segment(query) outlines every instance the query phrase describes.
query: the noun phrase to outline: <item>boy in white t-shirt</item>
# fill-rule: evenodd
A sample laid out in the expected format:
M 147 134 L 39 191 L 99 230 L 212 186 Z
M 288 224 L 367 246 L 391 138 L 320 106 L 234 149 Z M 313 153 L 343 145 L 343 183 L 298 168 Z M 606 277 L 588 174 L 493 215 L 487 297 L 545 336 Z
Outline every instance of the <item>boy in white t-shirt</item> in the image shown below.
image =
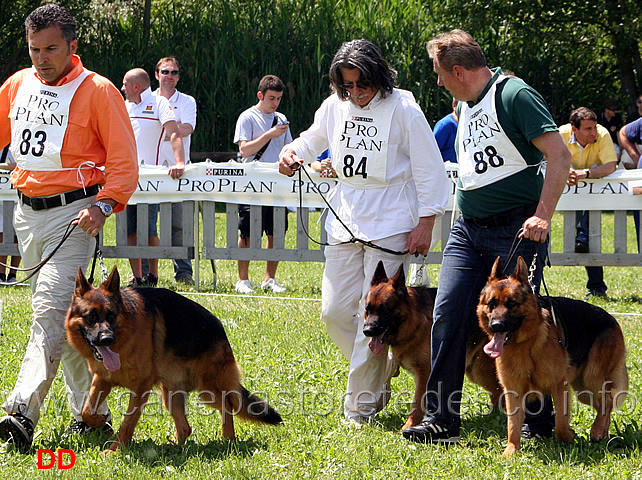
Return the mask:
M 257 104 L 241 113 L 237 121 L 234 140 L 238 146 L 244 162 L 257 161 L 276 163 L 279 158 L 279 154 L 283 146 L 292 141 L 288 120 L 284 115 L 276 111 L 281 101 L 284 89 L 283 82 L 277 77 L 273 75 L 266 75 L 260 81 L 257 94 L 258 100 Z M 238 248 L 248 248 L 250 231 L 250 205 L 239 205 L 239 229 L 241 233 L 238 243 Z M 267 261 L 265 275 L 261 287 L 276 293 L 283 293 L 286 289 L 277 282 L 275 278 L 278 261 Z M 254 286 L 249 279 L 249 261 L 239 259 L 238 264 L 239 279 L 236 285 L 236 290 L 240 293 L 250 293 L 254 292 Z M 262 209 L 262 227 L 267 237 L 267 248 L 273 248 L 273 207 L 265 205 Z M 286 209 L 285 226 L 286 231 L 288 226 Z

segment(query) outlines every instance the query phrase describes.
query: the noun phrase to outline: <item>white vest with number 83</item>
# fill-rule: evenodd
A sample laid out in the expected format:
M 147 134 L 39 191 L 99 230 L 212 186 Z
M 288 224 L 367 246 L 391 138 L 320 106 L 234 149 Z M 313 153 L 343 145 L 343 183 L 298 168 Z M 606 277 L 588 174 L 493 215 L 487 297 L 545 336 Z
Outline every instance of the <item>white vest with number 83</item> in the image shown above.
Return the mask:
M 71 102 L 77 89 L 88 76 L 88 71 L 84 71 L 72 81 L 60 86 L 52 86 L 46 85 L 39 81 L 35 74 L 35 68 L 30 73 L 26 74 L 17 94 L 11 113 L 11 125 L 12 131 L 11 150 L 18 167 L 24 170 L 39 171 L 50 171 L 63 170 L 60 152 L 69 121 L 69 111 Z

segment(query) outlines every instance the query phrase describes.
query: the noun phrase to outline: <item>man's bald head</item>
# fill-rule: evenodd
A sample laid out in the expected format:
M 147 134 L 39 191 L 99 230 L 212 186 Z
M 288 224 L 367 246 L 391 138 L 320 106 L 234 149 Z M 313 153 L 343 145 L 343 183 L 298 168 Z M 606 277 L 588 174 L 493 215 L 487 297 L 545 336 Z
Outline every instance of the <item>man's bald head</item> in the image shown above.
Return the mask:
M 136 68 L 128 71 L 124 76 L 121 90 L 125 95 L 126 99 L 133 102 L 138 103 L 140 102 L 140 94 L 148 88 L 150 87 L 150 80 L 149 76 L 145 70 L 141 68 Z
M 140 86 L 144 90 L 151 86 L 150 78 L 146 71 L 141 68 L 135 68 L 130 70 L 125 74 L 125 78 L 129 81 Z

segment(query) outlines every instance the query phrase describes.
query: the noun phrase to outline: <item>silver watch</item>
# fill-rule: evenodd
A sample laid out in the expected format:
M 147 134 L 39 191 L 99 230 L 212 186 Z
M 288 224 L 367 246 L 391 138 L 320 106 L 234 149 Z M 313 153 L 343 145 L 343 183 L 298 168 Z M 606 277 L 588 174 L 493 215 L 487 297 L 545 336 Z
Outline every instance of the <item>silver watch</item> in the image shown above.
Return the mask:
M 96 201 L 94 205 L 98 207 L 101 211 L 104 216 L 107 217 L 111 216 L 113 212 L 113 207 L 108 203 L 100 201 Z

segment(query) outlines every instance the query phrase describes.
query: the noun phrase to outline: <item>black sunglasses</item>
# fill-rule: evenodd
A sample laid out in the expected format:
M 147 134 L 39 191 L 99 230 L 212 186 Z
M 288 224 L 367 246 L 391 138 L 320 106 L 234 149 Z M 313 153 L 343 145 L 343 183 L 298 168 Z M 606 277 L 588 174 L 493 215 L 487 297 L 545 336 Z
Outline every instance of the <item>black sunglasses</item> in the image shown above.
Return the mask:
M 348 91 L 349 91 L 356 87 L 362 90 L 369 88 L 370 86 L 369 84 L 365 82 L 357 81 L 355 85 L 355 83 L 341 84 L 340 86 L 343 90 Z
M 164 75 L 166 75 L 170 74 L 174 76 L 176 76 L 180 74 L 179 70 L 172 70 L 162 69 L 164 70 L 160 70 L 160 73 Z

